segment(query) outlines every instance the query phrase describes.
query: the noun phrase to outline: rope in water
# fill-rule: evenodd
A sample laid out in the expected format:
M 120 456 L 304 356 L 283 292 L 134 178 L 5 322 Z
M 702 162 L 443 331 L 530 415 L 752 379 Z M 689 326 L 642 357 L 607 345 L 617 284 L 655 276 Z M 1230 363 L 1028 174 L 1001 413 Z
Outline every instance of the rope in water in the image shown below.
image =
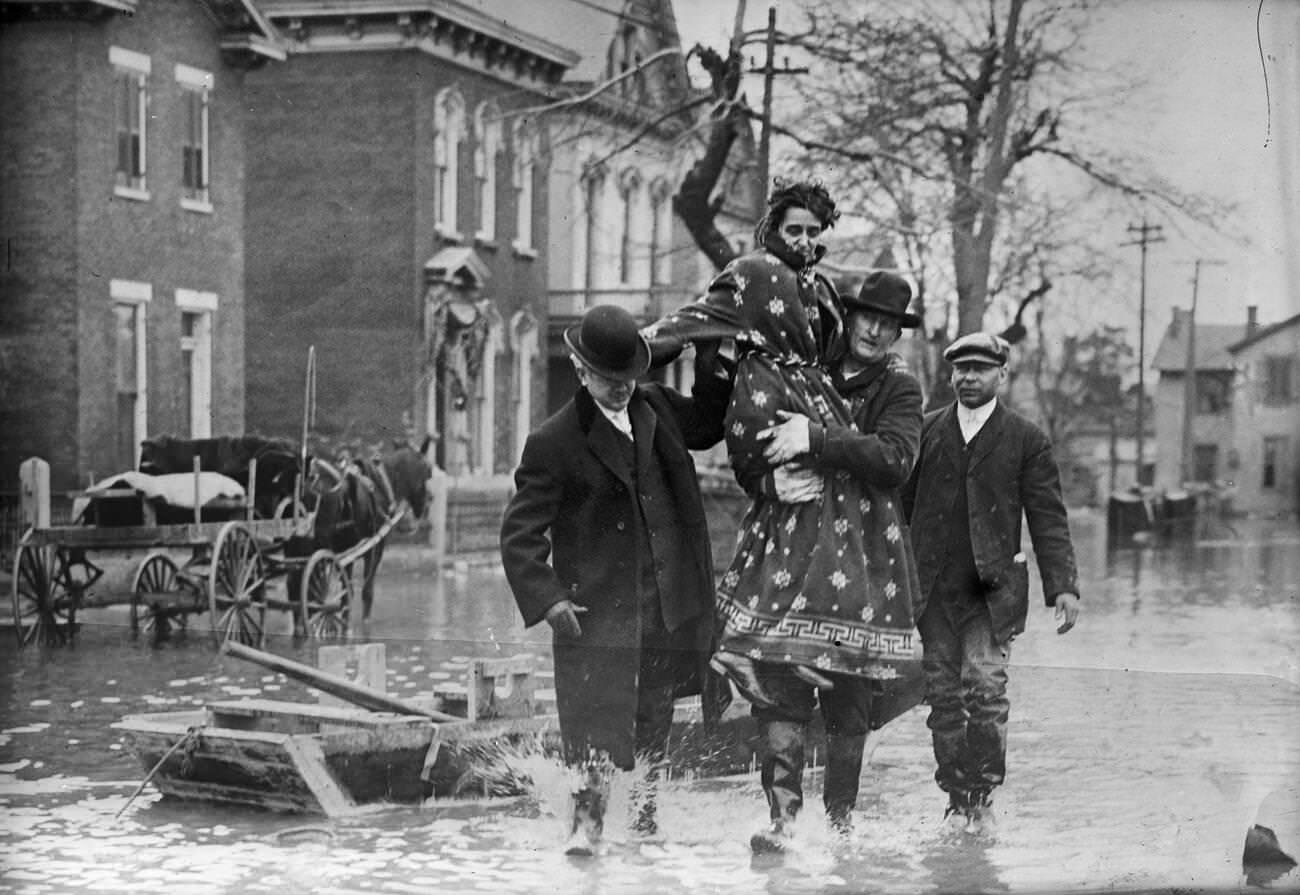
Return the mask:
M 193 750 L 198 744 L 203 725 L 196 725 L 188 728 L 186 734 L 168 749 L 160 759 L 146 775 L 137 788 L 115 815 L 117 820 L 141 793 L 167 760 L 178 750 L 184 747 Z

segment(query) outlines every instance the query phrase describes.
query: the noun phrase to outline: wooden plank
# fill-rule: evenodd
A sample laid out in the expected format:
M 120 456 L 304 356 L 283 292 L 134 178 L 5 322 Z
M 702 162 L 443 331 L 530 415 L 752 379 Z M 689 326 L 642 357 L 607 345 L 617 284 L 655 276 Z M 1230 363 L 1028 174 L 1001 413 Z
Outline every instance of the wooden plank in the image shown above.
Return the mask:
M 307 721 L 316 724 L 325 723 L 342 726 L 372 728 L 390 726 L 416 727 L 427 730 L 431 722 L 427 717 L 406 714 L 386 713 L 350 708 L 262 699 L 246 699 L 211 703 L 207 706 L 214 726 L 221 727 L 234 718 L 257 719 L 286 719 Z
M 537 665 L 537 658 L 529 653 L 511 657 L 474 659 L 470 663 L 467 680 L 467 715 L 469 720 L 480 720 L 490 718 L 527 718 L 536 714 L 536 682 L 534 676 Z
M 286 745 L 286 750 L 293 760 L 300 777 L 305 782 L 325 814 L 334 817 L 355 813 L 357 805 L 330 772 L 320 743 L 309 737 L 294 737 Z
M 422 716 L 440 722 L 460 722 L 464 719 L 424 708 L 357 685 L 345 679 L 319 671 L 313 667 L 231 641 L 226 641 L 221 648 L 223 653 L 247 660 L 357 705 L 373 711 Z
M 364 643 L 366 644 L 322 645 L 317 650 L 317 664 L 320 670 L 379 693 L 386 693 L 387 678 L 386 659 L 386 647 L 384 643 Z M 344 701 L 328 694 L 321 694 L 318 701 L 323 705 L 341 705 Z

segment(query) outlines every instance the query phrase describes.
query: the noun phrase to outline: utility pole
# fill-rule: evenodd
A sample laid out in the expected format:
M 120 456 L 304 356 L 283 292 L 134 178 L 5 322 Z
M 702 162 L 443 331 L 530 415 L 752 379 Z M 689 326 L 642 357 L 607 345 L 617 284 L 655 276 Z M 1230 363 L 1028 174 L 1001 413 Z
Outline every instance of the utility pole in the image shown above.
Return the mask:
M 1197 307 L 1200 271 L 1203 264 L 1221 265 L 1225 262 L 1197 258 L 1194 263 L 1193 287 L 1191 305 L 1187 320 L 1188 328 L 1187 350 L 1185 359 L 1183 417 L 1181 435 L 1181 481 L 1185 483 L 1193 481 L 1194 469 L 1193 422 L 1198 407 L 1196 375 L 1196 324 L 1195 320 Z
M 1162 229 L 1161 225 L 1149 225 L 1144 215 L 1141 226 L 1128 225 L 1128 232 L 1139 234 L 1137 239 L 1124 245 L 1139 245 L 1141 252 L 1139 318 L 1138 375 L 1139 390 L 1136 417 L 1137 428 L 1136 435 L 1136 485 L 1141 486 L 1144 463 L 1145 365 L 1145 323 L 1147 254 L 1148 244 L 1165 241 L 1160 234 Z
M 776 24 L 776 7 L 769 7 L 766 34 L 766 53 L 764 66 L 760 69 L 753 68 L 751 63 L 750 73 L 761 73 L 764 78 L 764 88 L 758 162 L 759 174 L 765 196 L 770 190 L 770 147 L 772 92 L 774 77 L 778 74 L 804 74 L 810 70 L 805 67 L 789 67 L 788 56 L 782 68 L 775 68 Z

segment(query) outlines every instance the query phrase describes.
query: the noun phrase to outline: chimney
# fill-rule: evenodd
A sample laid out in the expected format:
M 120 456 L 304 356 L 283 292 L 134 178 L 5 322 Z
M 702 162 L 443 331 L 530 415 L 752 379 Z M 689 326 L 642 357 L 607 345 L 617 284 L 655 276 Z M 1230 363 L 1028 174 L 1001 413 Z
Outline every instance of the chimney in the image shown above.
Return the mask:
M 1259 330 L 1258 315 L 1258 309 L 1256 305 L 1247 306 L 1246 338 L 1253 335 Z
M 1181 308 L 1177 306 L 1172 306 L 1172 319 L 1169 329 L 1169 333 L 1172 338 L 1180 338 L 1183 319 L 1183 312 Z

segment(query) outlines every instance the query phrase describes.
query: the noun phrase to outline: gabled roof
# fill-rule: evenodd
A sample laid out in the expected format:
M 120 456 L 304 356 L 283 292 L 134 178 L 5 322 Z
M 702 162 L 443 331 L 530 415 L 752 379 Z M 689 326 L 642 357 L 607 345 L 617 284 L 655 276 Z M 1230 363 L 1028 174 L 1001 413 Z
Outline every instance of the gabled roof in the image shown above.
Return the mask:
M 460 5 L 471 7 L 485 15 L 500 20 L 521 31 L 532 34 L 577 53 L 581 60 L 566 72 L 565 82 L 591 83 L 603 80 L 610 51 L 625 25 L 634 25 L 647 39 L 647 49 L 652 52 L 681 44 L 671 4 L 668 0 L 514 0 L 459 0 Z
M 1246 335 L 1246 324 L 1195 324 L 1195 367 L 1198 371 L 1231 370 L 1234 366 L 1228 348 Z M 1173 373 L 1185 372 L 1189 329 L 1183 317 L 1168 326 L 1151 363 L 1153 369 Z
M 1290 318 L 1269 326 L 1260 328 L 1254 333 L 1229 345 L 1226 349 L 1230 352 L 1235 353 L 1244 349 L 1285 329 L 1300 326 L 1300 313 Z

